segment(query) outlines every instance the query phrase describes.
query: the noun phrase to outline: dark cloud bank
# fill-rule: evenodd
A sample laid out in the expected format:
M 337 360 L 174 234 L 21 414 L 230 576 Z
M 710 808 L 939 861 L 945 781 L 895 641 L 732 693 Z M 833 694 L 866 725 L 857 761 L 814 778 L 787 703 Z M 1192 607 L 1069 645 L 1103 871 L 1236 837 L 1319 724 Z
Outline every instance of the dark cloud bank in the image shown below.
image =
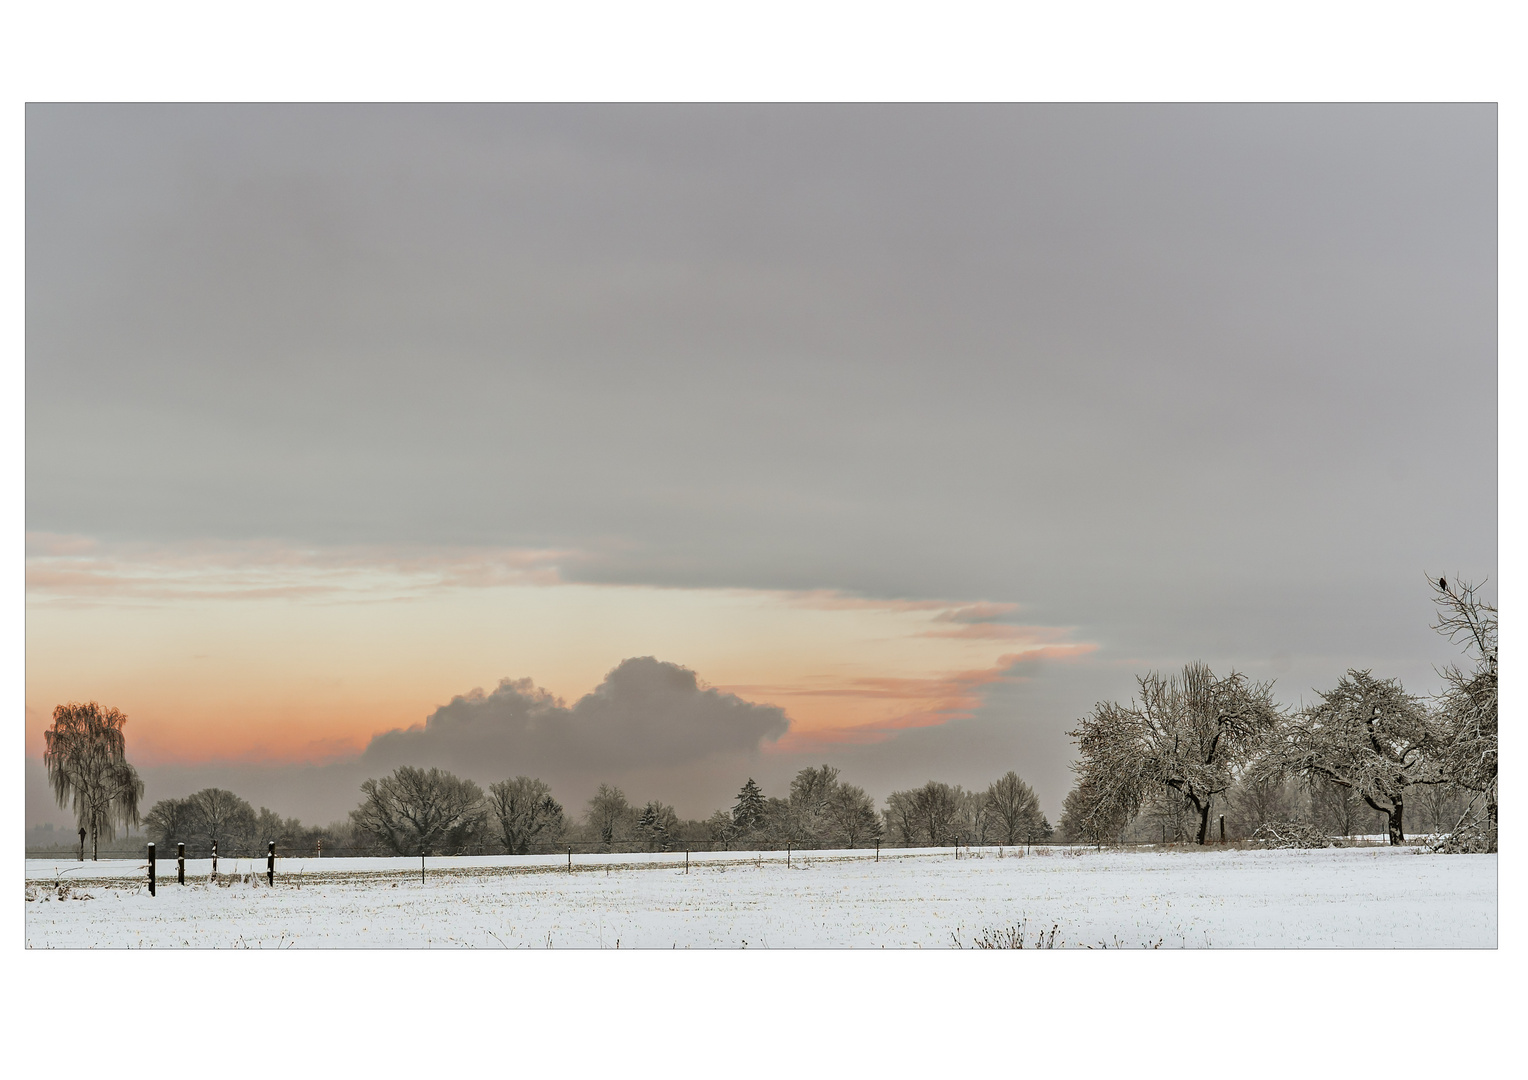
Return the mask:
M 528 679 L 504 680 L 490 694 L 477 689 L 437 709 L 421 727 L 376 735 L 360 757 L 364 767 L 387 771 L 401 764 L 436 765 L 463 773 L 502 776 L 524 773 L 569 786 L 662 773 L 680 773 L 714 765 L 717 759 L 742 759 L 755 755 L 763 743 L 775 741 L 789 728 L 784 712 L 776 706 L 751 703 L 712 688 L 702 688 L 693 670 L 645 656 L 622 661 L 596 689 L 568 707 Z

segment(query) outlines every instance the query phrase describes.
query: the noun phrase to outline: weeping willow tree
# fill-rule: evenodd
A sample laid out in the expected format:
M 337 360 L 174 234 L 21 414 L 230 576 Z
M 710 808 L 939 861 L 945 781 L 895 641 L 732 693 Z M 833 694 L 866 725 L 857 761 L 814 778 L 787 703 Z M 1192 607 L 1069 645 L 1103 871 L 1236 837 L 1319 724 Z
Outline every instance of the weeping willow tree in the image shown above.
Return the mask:
M 123 730 L 127 717 L 115 708 L 104 708 L 94 701 L 85 704 L 73 702 L 55 707 L 52 727 L 44 733 L 46 745 L 44 760 L 50 783 L 60 806 L 72 805 L 79 827 L 89 832 L 93 860 L 98 858 L 99 840 L 114 838 L 116 824 L 137 824 L 144 786 L 135 769 L 125 759 L 125 739 Z

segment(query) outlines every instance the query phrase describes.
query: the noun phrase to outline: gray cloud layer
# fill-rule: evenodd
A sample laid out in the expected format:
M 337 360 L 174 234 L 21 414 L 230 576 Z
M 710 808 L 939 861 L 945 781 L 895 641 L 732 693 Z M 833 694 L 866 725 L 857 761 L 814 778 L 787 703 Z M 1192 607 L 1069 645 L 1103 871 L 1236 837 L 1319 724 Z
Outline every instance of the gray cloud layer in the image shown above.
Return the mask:
M 30 106 L 27 115 L 27 527 L 123 539 L 279 537 L 309 543 L 498 544 L 592 551 L 574 572 L 586 580 L 802 588 L 1022 603 L 1025 621 L 1066 626 L 1102 647 L 1089 677 L 1101 697 L 1128 668 L 1198 659 L 1279 677 L 1289 699 L 1361 662 L 1425 687 L 1449 652 L 1429 631 L 1422 572 L 1496 573 L 1496 109 L 1491 106 L 478 107 Z M 992 724 L 1023 727 L 1041 707 L 1049 741 L 1073 720 L 1060 706 L 991 696 Z

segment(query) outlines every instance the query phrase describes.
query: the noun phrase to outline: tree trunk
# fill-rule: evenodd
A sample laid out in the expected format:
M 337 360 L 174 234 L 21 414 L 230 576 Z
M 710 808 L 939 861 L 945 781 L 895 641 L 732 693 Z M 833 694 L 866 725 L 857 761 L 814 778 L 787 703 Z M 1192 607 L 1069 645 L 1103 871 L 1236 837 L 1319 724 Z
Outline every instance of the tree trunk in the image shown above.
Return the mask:
M 1403 826 L 1403 803 L 1401 798 L 1397 796 L 1394 800 L 1393 808 L 1387 814 L 1387 820 L 1389 843 L 1393 846 L 1399 846 L 1404 843 Z
M 1197 837 L 1197 844 L 1202 846 L 1207 844 L 1211 813 L 1211 801 L 1207 800 L 1201 805 L 1195 798 L 1194 805 L 1200 816 L 1200 822 Z

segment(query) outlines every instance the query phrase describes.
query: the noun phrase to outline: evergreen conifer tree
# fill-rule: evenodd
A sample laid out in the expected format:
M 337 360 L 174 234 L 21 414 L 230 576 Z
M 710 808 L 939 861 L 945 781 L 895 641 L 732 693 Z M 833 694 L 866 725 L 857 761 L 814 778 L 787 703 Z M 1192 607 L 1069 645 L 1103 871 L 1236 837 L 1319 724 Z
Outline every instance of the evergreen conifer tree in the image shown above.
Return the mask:
M 736 803 L 732 811 L 733 823 L 738 830 L 745 832 L 761 824 L 765 815 L 766 800 L 756 782 L 750 777 L 741 789 Z

